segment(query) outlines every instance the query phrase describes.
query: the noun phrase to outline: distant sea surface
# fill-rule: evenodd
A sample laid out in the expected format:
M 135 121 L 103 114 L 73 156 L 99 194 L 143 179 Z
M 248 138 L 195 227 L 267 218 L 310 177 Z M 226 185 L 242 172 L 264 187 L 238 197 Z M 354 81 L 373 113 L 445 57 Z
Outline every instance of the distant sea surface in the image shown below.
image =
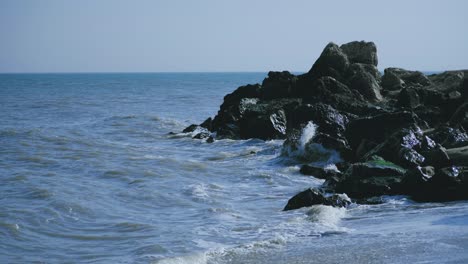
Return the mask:
M 199 123 L 216 114 L 225 95 L 241 85 L 261 82 L 267 73 L 144 73 L 138 74 L 0 74 L 0 263 L 468 263 L 468 202 L 436 203 L 415 203 L 404 197 L 385 196 L 385 203 L 378 205 L 356 205 L 346 209 L 318 206 L 285 212 L 281 211 L 290 197 L 306 188 L 320 185 L 324 181 L 299 174 L 299 164 L 281 156 L 282 141 L 240 140 L 220 140 L 210 144 L 186 134 L 169 135 L 168 132 L 179 132 L 190 123 Z

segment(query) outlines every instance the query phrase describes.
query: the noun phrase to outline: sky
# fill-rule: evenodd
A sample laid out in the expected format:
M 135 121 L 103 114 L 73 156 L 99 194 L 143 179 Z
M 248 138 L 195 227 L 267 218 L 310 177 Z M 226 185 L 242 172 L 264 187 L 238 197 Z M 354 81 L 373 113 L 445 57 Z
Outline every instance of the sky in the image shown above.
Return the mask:
M 292 1 L 260 0 L 238 0 L 234 1 L 214 0 L 75 0 L 0 0 L 0 72 L 206 72 L 286 70 L 300 72 L 308 71 L 328 42 L 341 44 L 356 40 L 373 41 L 377 45 L 380 69 L 392 67 L 426 71 L 450 70 L 468 68 L 468 0 L 397 0 L 387 1 L 365 0 Z

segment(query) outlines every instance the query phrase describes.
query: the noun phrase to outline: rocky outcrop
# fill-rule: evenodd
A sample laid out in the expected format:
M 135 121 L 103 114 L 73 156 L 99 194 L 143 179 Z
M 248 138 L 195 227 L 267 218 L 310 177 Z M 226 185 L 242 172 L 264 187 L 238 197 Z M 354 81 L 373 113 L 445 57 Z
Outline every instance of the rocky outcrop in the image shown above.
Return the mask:
M 386 68 L 383 75 L 377 69 L 378 62 L 377 49 L 373 42 L 356 41 L 340 45 L 333 43 L 327 45 L 309 71 L 298 76 L 286 71 L 269 73 L 262 83 L 242 86 L 226 96 L 216 116 L 205 120 L 202 124 L 189 126 L 183 132 L 198 138 L 206 138 L 208 143 L 221 138 L 239 139 L 256 138 L 267 140 L 272 139 L 285 139 L 282 154 L 303 163 L 316 164 L 322 162 L 334 163 L 343 161 L 336 171 L 308 165 L 302 166 L 301 173 L 326 180 L 322 189 L 308 189 L 289 200 L 286 210 L 317 204 L 343 206 L 342 201 L 330 200 L 334 192 L 345 193 L 358 201 L 369 201 L 368 197 L 392 194 L 408 195 L 419 201 L 444 201 L 458 199 L 467 199 L 468 133 L 468 70 L 450 71 L 426 76 L 423 72 L 394 68 Z

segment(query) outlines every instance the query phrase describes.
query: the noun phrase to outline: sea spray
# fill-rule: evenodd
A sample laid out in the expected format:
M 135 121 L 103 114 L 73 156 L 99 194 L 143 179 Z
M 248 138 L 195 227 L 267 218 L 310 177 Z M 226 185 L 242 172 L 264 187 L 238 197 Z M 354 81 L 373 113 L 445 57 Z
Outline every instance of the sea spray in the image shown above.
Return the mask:
M 334 164 L 341 161 L 341 157 L 337 151 L 325 148 L 321 144 L 313 142 L 313 139 L 319 127 L 310 120 L 305 127 L 300 131 L 296 131 L 296 133 L 290 133 L 290 137 L 284 142 L 282 151 L 282 155 L 285 156 L 295 158 L 302 161 L 313 162 L 317 163 L 317 165 L 328 166 L 326 165 Z

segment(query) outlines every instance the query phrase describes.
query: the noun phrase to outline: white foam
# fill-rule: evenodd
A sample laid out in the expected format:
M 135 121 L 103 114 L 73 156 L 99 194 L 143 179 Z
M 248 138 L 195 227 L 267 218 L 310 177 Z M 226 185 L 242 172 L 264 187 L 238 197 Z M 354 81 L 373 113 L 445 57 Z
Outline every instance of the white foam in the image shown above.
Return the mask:
M 208 259 L 208 258 L 206 253 L 197 253 L 199 254 L 195 254 L 177 257 L 163 259 L 152 263 L 156 264 L 203 264 L 207 263 Z
M 309 121 L 307 125 L 302 129 L 302 133 L 300 138 L 299 141 L 299 150 L 300 152 L 304 152 L 305 150 L 306 144 L 314 137 L 316 133 L 317 127 L 312 121 Z
M 320 205 L 316 205 L 311 207 L 307 214 L 308 215 L 307 220 L 319 223 L 327 227 L 337 228 L 342 218 L 346 216 L 346 208 L 339 208 L 330 206 Z

